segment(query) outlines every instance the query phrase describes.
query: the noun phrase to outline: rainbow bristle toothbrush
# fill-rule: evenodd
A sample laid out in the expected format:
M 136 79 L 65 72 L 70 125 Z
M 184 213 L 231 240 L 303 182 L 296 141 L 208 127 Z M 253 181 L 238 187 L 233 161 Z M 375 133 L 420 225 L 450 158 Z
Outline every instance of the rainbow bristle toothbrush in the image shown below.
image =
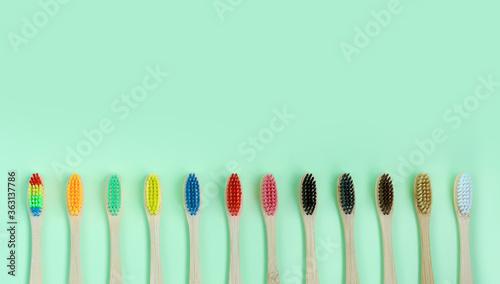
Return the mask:
M 226 211 L 228 218 L 230 237 L 230 259 L 229 280 L 229 284 L 241 284 L 240 260 L 239 257 L 239 227 L 241 215 L 242 203 L 243 203 L 242 190 L 240 180 L 237 174 L 232 174 L 228 179 L 227 178 L 225 195 Z
M 106 206 L 110 229 L 111 254 L 110 267 L 110 284 L 121 284 L 122 282 L 121 264 L 120 257 L 120 244 L 119 240 L 120 232 L 120 224 L 122 212 L 123 200 L 123 195 L 120 177 L 116 174 L 114 174 L 109 176 L 106 183 L 105 198 Z
M 162 206 L 162 193 L 160 181 L 156 174 L 150 174 L 146 179 L 144 186 L 144 197 L 146 212 L 150 229 L 151 262 L 150 267 L 150 284 L 158 284 L 163 283 L 160 248 L 160 240 L 159 235 L 160 221 Z
M 430 221 L 432 205 L 432 189 L 429 175 L 425 173 L 421 173 L 416 176 L 414 184 L 414 201 L 420 228 L 421 250 L 421 284 L 433 284 L 434 281 L 431 256 L 430 237 Z
M 190 271 L 189 284 L 202 284 L 199 256 L 199 243 L 198 238 L 200 210 L 201 202 L 200 187 L 198 179 L 196 175 L 193 173 L 186 176 L 184 184 L 184 191 L 185 209 L 189 226 L 190 240 Z
M 68 180 L 67 189 L 67 208 L 71 231 L 71 249 L 70 268 L 69 283 L 74 284 L 82 284 L 82 278 L 80 256 L 80 226 L 84 202 L 84 189 L 83 184 L 78 174 L 74 173 Z
M 44 211 L 45 191 L 43 179 L 36 173 L 32 175 L 29 181 L 27 198 L 28 196 L 28 204 L 30 216 L 32 237 L 32 250 L 31 263 L 30 284 L 35 284 L 42 283 L 41 244 L 41 234 Z
M 473 284 L 473 279 L 471 263 L 469 239 L 469 225 L 473 193 L 473 186 L 471 178 L 468 174 L 460 174 L 456 177 L 454 191 L 454 197 L 455 209 L 459 226 L 460 236 L 460 284 Z
M 268 246 L 268 277 L 267 284 L 276 284 L 280 283 L 276 247 L 276 224 L 278 205 L 278 192 L 276 182 L 274 176 L 271 174 L 267 174 L 262 178 L 261 183 L 260 198 L 261 196 L 261 206 L 266 226 Z
M 359 279 L 356 260 L 354 233 L 355 198 L 355 189 L 351 175 L 346 173 L 339 176 L 337 186 L 337 199 L 344 228 L 346 263 L 346 284 L 359 284 Z
M 319 278 L 317 266 L 315 244 L 315 220 L 317 204 L 317 191 L 315 177 L 310 173 L 302 176 L 299 193 L 300 205 L 305 229 L 306 241 L 306 284 L 319 284 Z

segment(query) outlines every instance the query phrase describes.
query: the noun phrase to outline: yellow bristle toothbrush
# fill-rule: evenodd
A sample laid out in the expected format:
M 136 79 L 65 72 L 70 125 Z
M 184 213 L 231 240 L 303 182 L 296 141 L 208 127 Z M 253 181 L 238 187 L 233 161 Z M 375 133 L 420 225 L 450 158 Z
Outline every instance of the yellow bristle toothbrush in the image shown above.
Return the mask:
M 68 180 L 67 189 L 67 208 L 71 231 L 71 251 L 70 266 L 69 283 L 74 284 L 82 284 L 82 278 L 80 256 L 80 226 L 84 202 L 84 189 L 83 184 L 78 174 L 74 173 Z
M 429 233 L 430 229 L 430 221 L 432 202 L 432 193 L 430 177 L 425 173 L 421 173 L 415 178 L 414 189 L 414 199 L 415 205 L 420 227 L 421 245 L 421 284 L 433 284 L 434 281 L 431 256 L 430 239 Z
M 120 249 L 120 224 L 122 212 L 123 200 L 123 194 L 120 177 L 116 174 L 114 174 L 109 176 L 106 183 L 105 198 L 107 213 L 110 229 L 111 256 L 110 265 L 110 284 L 119 284 L 123 283 L 121 270 Z
M 156 174 L 150 174 L 146 179 L 144 186 L 144 198 L 146 213 L 150 229 L 151 262 L 150 265 L 150 284 L 159 284 L 163 283 L 161 260 L 159 231 L 162 206 L 162 193 L 160 181 Z
M 455 209 L 459 226 L 460 236 L 460 284 L 472 284 L 473 282 L 472 270 L 470 254 L 469 237 L 469 223 L 472 203 L 473 191 L 473 187 L 471 179 L 468 174 L 460 174 L 456 177 L 454 189 L 454 197 Z
M 29 181 L 28 192 L 28 205 L 31 224 L 32 242 L 31 270 L 30 277 L 30 284 L 41 284 L 43 280 L 42 275 L 41 250 L 41 237 L 42 223 L 44 215 L 45 203 L 45 189 L 43 179 L 36 173 L 32 175 Z

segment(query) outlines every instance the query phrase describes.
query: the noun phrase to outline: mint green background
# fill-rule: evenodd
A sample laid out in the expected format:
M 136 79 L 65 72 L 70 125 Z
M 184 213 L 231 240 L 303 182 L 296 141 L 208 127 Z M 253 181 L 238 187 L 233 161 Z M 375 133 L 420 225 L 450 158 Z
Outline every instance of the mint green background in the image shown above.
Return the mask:
M 220 20 L 211 1 L 153 1 L 104 3 L 100 1 L 70 1 L 16 53 L 8 39 L 9 32 L 21 33 L 22 19 L 42 9 L 33 1 L 0 3 L 0 92 L 2 96 L 0 166 L 2 176 L 0 250 L 0 279 L 2 283 L 29 283 L 30 227 L 25 201 L 28 178 L 35 171 L 45 178 L 47 194 L 42 243 L 44 283 L 67 283 L 70 239 L 65 202 L 65 184 L 70 172 L 58 177 L 51 164 L 64 163 L 68 146 L 73 148 L 86 138 L 81 131 L 97 128 L 102 118 L 110 118 L 115 127 L 72 171 L 80 173 L 86 189 L 81 236 L 83 283 L 108 283 L 109 235 L 104 200 L 105 179 L 113 172 L 121 174 L 125 196 L 121 232 L 121 253 L 125 283 L 149 283 L 149 236 L 142 196 L 142 185 L 148 173 L 158 173 L 164 192 L 161 234 L 162 265 L 165 283 L 188 283 L 188 227 L 182 205 L 182 183 L 187 173 L 197 172 L 204 190 L 211 189 L 210 199 L 205 192 L 200 231 L 200 254 L 204 283 L 226 283 L 228 271 L 228 229 L 223 203 L 223 180 L 229 160 L 238 162 L 244 193 L 240 243 L 243 283 L 265 283 L 266 275 L 265 229 L 258 199 L 258 187 L 261 176 L 270 171 L 276 176 L 280 195 L 278 222 L 278 254 L 282 283 L 300 283 L 293 272 L 304 273 L 305 261 L 304 231 L 298 204 L 298 186 L 302 173 L 311 172 L 317 177 L 319 196 L 316 236 L 319 253 L 319 274 L 322 283 L 342 283 L 344 271 L 343 231 L 334 192 L 337 176 L 349 171 L 355 180 L 357 199 L 355 230 L 356 250 L 361 283 L 382 283 L 381 235 L 374 200 L 374 184 L 377 176 L 385 171 L 398 176 L 399 156 L 406 158 L 418 148 L 414 141 L 428 139 L 436 128 L 444 130 L 447 139 L 395 184 L 395 206 L 393 228 L 394 255 L 399 283 L 419 283 L 419 233 L 412 197 L 413 177 L 419 172 L 428 172 L 432 178 L 434 199 L 431 223 L 432 258 L 436 283 L 458 283 L 458 235 L 452 196 L 453 179 L 460 172 L 471 173 L 475 187 L 471 226 L 471 252 L 476 283 L 498 283 L 498 254 L 500 249 L 498 163 L 500 137 L 498 133 L 500 89 L 496 90 L 456 128 L 442 118 L 446 111 L 473 94 L 481 76 L 500 81 L 500 54 L 498 1 L 455 2 L 401 1 L 402 11 L 348 63 L 339 46 L 343 41 L 352 45 L 356 27 L 362 28 L 374 18 L 369 12 L 384 9 L 389 1 L 352 2 L 346 1 L 243 1 Z M 18 170 L 18 277 L 7 277 L 5 263 L 6 174 L 9 169 Z M 110 105 L 143 81 L 148 65 L 171 74 L 122 120 Z M 258 135 L 284 107 L 296 117 L 251 159 L 237 148 L 250 137 Z

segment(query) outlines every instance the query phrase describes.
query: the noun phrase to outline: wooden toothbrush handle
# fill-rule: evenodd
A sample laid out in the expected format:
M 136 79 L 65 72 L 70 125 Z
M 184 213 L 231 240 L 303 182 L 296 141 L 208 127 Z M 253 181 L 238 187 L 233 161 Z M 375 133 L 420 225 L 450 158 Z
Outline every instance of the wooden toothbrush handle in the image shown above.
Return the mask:
M 231 217 L 229 221 L 230 239 L 230 265 L 229 284 L 241 284 L 240 258 L 239 257 L 239 221 L 235 218 Z
M 469 237 L 469 220 L 459 220 L 460 240 L 460 284 L 472 284 L 473 280 L 471 262 L 470 254 Z
M 202 284 L 201 273 L 199 255 L 199 238 L 198 234 L 199 230 L 199 225 L 198 218 L 193 218 L 192 222 L 190 222 L 190 226 L 189 230 L 190 234 L 190 271 L 189 284 Z
M 434 282 L 432 264 L 429 232 L 430 218 L 428 217 L 424 217 L 420 219 L 421 243 L 421 284 L 433 284 Z
M 316 253 L 315 246 L 315 237 L 314 233 L 315 231 L 315 227 L 314 220 L 310 218 L 305 218 L 304 223 L 305 223 L 306 245 L 306 284 L 319 284 L 319 277 L 317 267 Z
M 150 284 L 163 284 L 162 270 L 161 261 L 160 244 L 159 231 L 160 219 L 155 217 L 150 218 L 150 242 L 151 252 L 150 275 Z
M 280 284 L 279 273 L 277 256 L 276 247 L 276 217 L 269 217 L 269 219 L 266 219 L 267 243 L 268 241 L 268 277 L 267 284 Z
M 120 221 L 119 217 L 111 217 L 110 218 L 110 231 L 111 251 L 110 276 L 110 284 L 123 284 L 121 268 L 120 251 Z M 112 218 L 117 218 L 115 219 L 111 219 Z
M 359 284 L 359 279 L 356 260 L 355 247 L 354 235 L 353 218 L 349 217 L 349 218 L 345 220 L 344 225 L 345 244 L 346 262 L 346 283 L 351 284 Z
M 31 222 L 32 228 L 32 248 L 31 265 L 30 280 L 30 284 L 42 284 L 43 279 L 42 274 L 41 251 L 41 221 L 36 220 L 39 222 Z M 40 218 L 39 216 L 34 218 Z
M 80 259 L 80 220 L 76 217 L 70 217 L 71 235 L 71 250 L 70 267 L 69 284 L 82 284 L 81 262 Z
M 383 238 L 383 246 L 384 268 L 384 284 L 397 284 L 397 279 L 395 267 L 393 254 L 392 237 L 392 221 L 389 219 L 381 222 Z

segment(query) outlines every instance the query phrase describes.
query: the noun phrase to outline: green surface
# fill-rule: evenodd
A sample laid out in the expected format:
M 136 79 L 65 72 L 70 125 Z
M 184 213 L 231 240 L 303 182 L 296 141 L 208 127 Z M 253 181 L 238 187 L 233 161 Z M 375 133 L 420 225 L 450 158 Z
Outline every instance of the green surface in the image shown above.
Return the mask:
M 182 198 L 185 175 L 194 171 L 200 179 L 203 201 L 200 224 L 200 252 L 203 283 L 224 284 L 228 276 L 229 236 L 223 197 L 223 185 L 230 172 L 238 172 L 242 182 L 244 199 L 240 236 L 241 265 L 244 284 L 264 283 L 266 276 L 266 239 L 258 192 L 261 177 L 268 172 L 276 177 L 280 197 L 277 228 L 279 265 L 282 283 L 304 283 L 305 257 L 304 235 L 298 200 L 299 181 L 303 173 L 312 172 L 318 181 L 318 203 L 316 237 L 320 283 L 342 283 L 344 271 L 343 233 L 334 187 L 341 172 L 351 172 L 356 188 L 355 242 L 361 283 L 382 283 L 381 238 L 374 198 L 376 176 L 389 171 L 395 180 L 395 205 L 393 225 L 394 254 L 399 283 L 419 283 L 419 234 L 412 196 L 413 179 L 418 172 L 429 172 L 433 187 L 431 230 L 432 255 L 436 284 L 458 283 L 458 229 L 452 199 L 454 176 L 467 171 L 475 184 L 471 223 L 471 252 L 476 283 L 497 283 L 500 247 L 499 206 L 499 154 L 500 54 L 498 1 L 477 1 L 463 4 L 455 1 L 355 1 L 254 1 L 220 0 L 217 4 L 222 21 L 212 1 L 151 1 L 110 3 L 99 1 L 73 1 L 48 7 L 51 15 L 46 22 L 39 3 L 4 1 L 0 4 L 0 91 L 2 95 L 0 161 L 2 192 L 0 196 L 0 283 L 28 283 L 30 262 L 30 227 L 26 197 L 29 178 L 34 171 L 44 177 L 46 193 L 42 246 L 44 283 L 56 284 L 68 282 L 70 235 L 65 199 L 66 181 L 73 171 L 80 174 L 86 190 L 81 230 L 83 283 L 108 283 L 109 233 L 105 199 L 106 179 L 112 172 L 121 175 L 123 192 L 121 238 L 122 267 L 125 284 L 149 283 L 149 233 L 143 199 L 143 187 L 146 175 L 157 172 L 162 184 L 161 254 L 165 283 L 188 283 L 188 228 Z M 16 278 L 7 275 L 6 187 L 8 170 L 18 170 L 18 265 Z M 40 27 L 32 26 L 34 15 Z

